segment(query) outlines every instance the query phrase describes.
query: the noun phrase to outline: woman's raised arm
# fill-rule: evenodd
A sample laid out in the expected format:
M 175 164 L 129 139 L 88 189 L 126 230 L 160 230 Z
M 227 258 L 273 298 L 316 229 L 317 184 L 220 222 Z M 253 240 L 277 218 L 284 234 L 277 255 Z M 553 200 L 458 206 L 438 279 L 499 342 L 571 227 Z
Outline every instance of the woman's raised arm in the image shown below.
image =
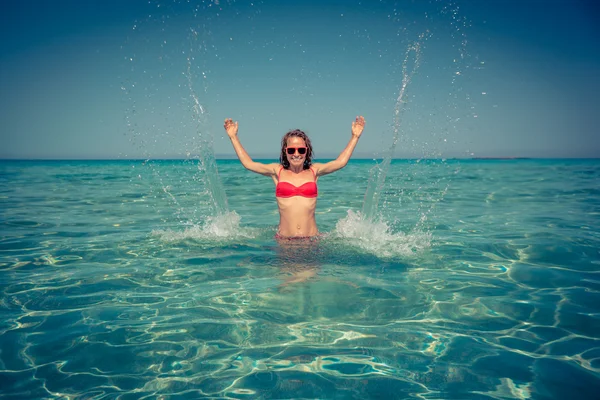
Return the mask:
M 353 152 L 364 129 L 365 124 L 365 120 L 363 116 L 357 116 L 355 120 L 352 123 L 352 136 L 346 147 L 335 160 L 323 164 L 319 163 L 314 164 L 317 176 L 320 176 L 332 173 L 346 166 Z
M 256 173 L 268 176 L 276 175 L 276 170 L 277 164 L 265 164 L 253 161 L 241 144 L 237 135 L 238 131 L 238 122 L 235 122 L 231 119 L 225 119 L 224 127 L 231 141 L 237 156 L 245 168 Z

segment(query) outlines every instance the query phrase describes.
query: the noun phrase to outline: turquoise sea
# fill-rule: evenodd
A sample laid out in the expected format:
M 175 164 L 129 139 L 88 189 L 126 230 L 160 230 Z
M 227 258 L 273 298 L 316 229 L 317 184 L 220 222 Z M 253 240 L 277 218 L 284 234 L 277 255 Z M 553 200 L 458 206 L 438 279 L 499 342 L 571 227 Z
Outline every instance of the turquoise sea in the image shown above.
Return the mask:
M 363 207 L 373 203 L 373 192 L 367 192 L 373 160 L 353 160 L 342 172 L 320 178 L 317 222 L 324 237 L 312 242 L 278 243 L 274 238 L 278 217 L 272 180 L 244 170 L 237 160 L 218 160 L 218 175 L 195 161 L 0 161 L 0 397 L 8 399 L 270 398 L 443 399 L 592 399 L 600 392 L 600 160 L 393 160 L 384 183 L 374 189 L 380 196 L 371 218 L 364 218 Z

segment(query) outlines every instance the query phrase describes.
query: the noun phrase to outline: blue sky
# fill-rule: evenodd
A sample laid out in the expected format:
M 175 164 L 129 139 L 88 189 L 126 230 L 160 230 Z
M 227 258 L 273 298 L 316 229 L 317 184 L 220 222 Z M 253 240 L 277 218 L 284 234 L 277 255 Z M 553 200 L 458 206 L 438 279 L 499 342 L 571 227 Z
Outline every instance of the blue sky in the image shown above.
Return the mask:
M 0 83 L 0 158 L 113 158 L 184 157 L 199 152 L 211 137 L 218 156 L 234 154 L 221 126 L 227 116 L 239 121 L 241 141 L 253 157 L 277 157 L 280 137 L 289 129 L 302 128 L 312 137 L 318 159 L 334 156 L 348 143 L 351 119 L 360 114 L 368 121 L 355 155 L 369 158 L 385 154 L 398 128 L 397 157 L 531 156 L 536 157 L 600 157 L 597 104 L 600 87 L 599 6 L 593 1 L 573 0 L 525 1 L 501 0 L 413 1 L 342 0 L 332 1 L 135 1 L 97 0 L 25 1 L 7 0 L 0 5 Z M 401 105 L 396 105 L 403 78 L 402 66 L 408 47 L 421 38 L 420 63 L 406 88 Z M 396 109 L 401 112 L 399 125 L 393 120 Z M 196 98 L 204 113 L 193 111 Z

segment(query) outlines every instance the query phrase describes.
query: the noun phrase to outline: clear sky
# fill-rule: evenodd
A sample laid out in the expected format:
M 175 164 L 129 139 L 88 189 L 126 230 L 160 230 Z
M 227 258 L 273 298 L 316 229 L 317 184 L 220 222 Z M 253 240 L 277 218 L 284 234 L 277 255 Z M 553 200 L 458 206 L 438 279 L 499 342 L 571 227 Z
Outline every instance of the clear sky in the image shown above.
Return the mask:
M 197 153 L 212 136 L 218 156 L 234 155 L 221 124 L 227 116 L 239 121 L 241 141 L 252 156 L 277 158 L 281 136 L 290 129 L 301 128 L 311 135 L 317 158 L 336 156 L 350 138 L 350 123 L 356 115 L 364 115 L 368 125 L 355 153 L 361 157 L 381 156 L 390 146 L 398 127 L 397 157 L 529 156 L 534 157 L 600 157 L 598 97 L 600 90 L 600 6 L 593 0 L 461 0 L 451 1 L 403 0 L 237 1 L 5 0 L 0 3 L 0 158 L 114 158 L 183 157 Z M 402 64 L 410 45 L 420 40 L 420 61 L 399 105 L 397 101 L 403 81 Z M 400 111 L 400 124 L 395 123 L 394 111 Z M 409 66 L 414 64 L 415 52 L 409 54 Z M 194 109 L 196 98 L 203 112 Z

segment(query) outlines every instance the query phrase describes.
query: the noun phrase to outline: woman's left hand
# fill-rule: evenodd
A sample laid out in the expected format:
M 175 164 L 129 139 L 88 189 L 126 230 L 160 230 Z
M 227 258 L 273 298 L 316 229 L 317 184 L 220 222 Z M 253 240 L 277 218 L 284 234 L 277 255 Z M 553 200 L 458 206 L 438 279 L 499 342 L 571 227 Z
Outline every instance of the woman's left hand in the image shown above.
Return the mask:
M 355 120 L 355 121 L 352 122 L 352 136 L 358 138 L 360 137 L 363 131 L 365 124 L 365 120 L 363 116 L 357 116 Z

